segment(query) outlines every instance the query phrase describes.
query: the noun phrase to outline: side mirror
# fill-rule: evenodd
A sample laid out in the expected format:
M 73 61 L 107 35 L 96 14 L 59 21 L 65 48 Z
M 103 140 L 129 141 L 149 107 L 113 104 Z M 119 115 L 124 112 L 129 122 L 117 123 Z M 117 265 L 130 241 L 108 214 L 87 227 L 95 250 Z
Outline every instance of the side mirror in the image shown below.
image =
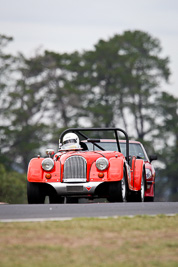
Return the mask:
M 46 153 L 49 157 L 53 155 L 54 155 L 54 150 L 52 149 L 46 149 Z
M 149 157 L 151 163 L 153 160 L 157 160 L 157 155 L 150 155 Z

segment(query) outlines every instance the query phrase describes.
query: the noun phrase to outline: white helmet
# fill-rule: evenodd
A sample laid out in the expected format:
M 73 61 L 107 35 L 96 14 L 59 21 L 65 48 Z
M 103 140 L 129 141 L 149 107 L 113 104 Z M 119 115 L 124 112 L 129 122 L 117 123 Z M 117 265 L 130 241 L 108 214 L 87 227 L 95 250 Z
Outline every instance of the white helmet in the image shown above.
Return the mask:
M 71 149 L 80 148 L 79 141 L 79 140 L 78 136 L 74 133 L 67 133 L 63 138 L 63 143 L 61 149 Z

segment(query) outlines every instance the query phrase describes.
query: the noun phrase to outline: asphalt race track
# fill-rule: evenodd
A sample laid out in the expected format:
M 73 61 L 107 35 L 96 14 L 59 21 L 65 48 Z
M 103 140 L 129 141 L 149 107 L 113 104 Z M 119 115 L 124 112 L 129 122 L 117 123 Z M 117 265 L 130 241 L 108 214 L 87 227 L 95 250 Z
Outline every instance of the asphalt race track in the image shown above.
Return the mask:
M 25 205 L 26 204 L 18 205 L 10 205 L 6 204 L 4 205 L 0 205 L 0 222 L 21 221 L 33 221 L 56 220 L 66 220 L 78 217 L 107 217 L 124 216 L 147 215 L 155 215 L 159 214 L 174 215 L 178 213 L 178 202 L 154 202 L 152 203 L 98 203 L 76 204 L 59 204 Z

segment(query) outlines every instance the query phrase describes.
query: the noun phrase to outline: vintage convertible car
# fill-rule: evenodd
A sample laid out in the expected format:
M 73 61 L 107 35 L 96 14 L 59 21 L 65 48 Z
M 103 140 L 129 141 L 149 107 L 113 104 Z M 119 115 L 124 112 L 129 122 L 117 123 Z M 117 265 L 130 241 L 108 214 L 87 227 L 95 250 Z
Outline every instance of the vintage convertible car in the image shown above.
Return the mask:
M 67 133 L 75 133 L 80 139 L 80 147 L 67 149 L 65 146 L 56 153 L 51 149 L 46 149 L 47 157 L 42 157 L 32 158 L 28 166 L 27 181 L 27 195 L 29 204 L 44 203 L 47 195 L 50 203 L 64 203 L 64 199 L 68 203 L 73 203 L 77 202 L 79 198 L 95 199 L 96 198 L 105 198 L 110 202 L 114 202 L 137 201 L 142 202 L 146 200 L 154 200 L 154 186 L 155 172 L 150 162 L 153 158 L 149 159 L 142 145 L 138 142 L 130 141 L 126 132 L 119 128 L 71 128 L 64 131 L 59 138 L 62 144 Z M 114 140 L 108 139 L 104 140 L 97 137 L 102 132 L 107 136 L 111 135 L 115 137 Z M 120 135 L 125 139 L 120 141 Z

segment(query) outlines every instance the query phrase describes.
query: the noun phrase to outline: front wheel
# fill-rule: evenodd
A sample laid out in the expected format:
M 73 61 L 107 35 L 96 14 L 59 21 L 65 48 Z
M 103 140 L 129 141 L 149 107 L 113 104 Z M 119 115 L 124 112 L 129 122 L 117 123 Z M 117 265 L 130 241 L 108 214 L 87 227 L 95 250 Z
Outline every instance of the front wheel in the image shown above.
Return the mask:
M 45 199 L 45 195 L 43 191 L 41 186 L 37 183 L 35 183 L 27 181 L 27 194 L 28 204 L 44 204 Z
M 142 174 L 141 187 L 140 191 L 137 192 L 137 196 L 136 201 L 140 202 L 144 202 L 145 200 L 145 177 L 144 170 Z
M 52 195 L 49 195 L 49 203 L 52 204 L 64 204 L 64 197 L 59 196 L 56 194 Z
M 154 202 L 154 197 L 146 197 L 145 200 L 145 202 Z
M 127 194 L 128 188 L 127 186 L 126 173 L 124 168 L 124 174 L 122 180 L 117 182 L 112 182 L 114 183 L 110 184 L 109 190 L 109 194 L 108 198 L 107 198 L 109 202 L 126 202 L 127 200 Z
M 79 202 L 79 198 L 75 197 L 66 197 L 66 203 L 69 204 L 73 204 L 71 203 L 75 204 Z
M 127 190 L 127 183 L 126 178 L 124 173 L 124 176 L 122 180 L 121 181 L 121 202 L 126 202 Z

